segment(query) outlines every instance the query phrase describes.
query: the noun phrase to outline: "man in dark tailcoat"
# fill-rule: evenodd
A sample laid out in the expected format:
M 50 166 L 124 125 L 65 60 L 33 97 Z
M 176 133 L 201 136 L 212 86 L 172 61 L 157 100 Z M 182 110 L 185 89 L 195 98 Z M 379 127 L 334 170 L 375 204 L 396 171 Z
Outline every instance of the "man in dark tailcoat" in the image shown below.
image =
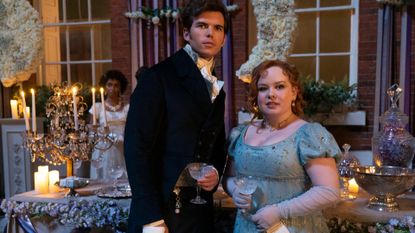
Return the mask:
M 146 70 L 140 74 L 137 86 L 132 95 L 125 130 L 125 155 L 128 175 L 133 194 L 128 225 L 128 233 L 142 232 L 144 226 L 159 226 L 171 233 L 213 233 L 213 193 L 217 187 L 220 173 L 222 174 L 226 156 L 225 143 L 224 116 L 225 94 L 223 90 L 223 82 L 214 76 L 214 59 L 224 45 L 228 23 L 228 12 L 220 0 L 191 0 L 181 12 L 183 27 L 183 36 L 187 43 L 186 46 L 167 59 Z M 190 177 L 186 166 L 193 162 L 204 162 L 215 167 L 197 182 L 202 188 L 201 196 L 208 202 L 205 204 L 193 204 L 189 201 L 196 196 L 195 180 Z

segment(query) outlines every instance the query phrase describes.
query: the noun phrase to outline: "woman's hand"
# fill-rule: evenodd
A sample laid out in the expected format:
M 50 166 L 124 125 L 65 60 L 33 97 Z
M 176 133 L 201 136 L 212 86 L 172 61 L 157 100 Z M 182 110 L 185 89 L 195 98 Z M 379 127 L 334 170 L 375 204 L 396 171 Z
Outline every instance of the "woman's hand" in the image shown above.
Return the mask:
M 256 224 L 258 229 L 268 229 L 280 221 L 280 219 L 278 215 L 278 210 L 276 205 L 272 205 L 268 205 L 258 210 L 255 214 L 251 216 L 251 220 Z
M 251 206 L 252 199 L 252 195 L 248 194 L 244 194 L 240 193 L 238 188 L 235 188 L 231 196 L 232 196 L 233 201 L 236 207 L 237 207 L 241 209 L 249 209 Z

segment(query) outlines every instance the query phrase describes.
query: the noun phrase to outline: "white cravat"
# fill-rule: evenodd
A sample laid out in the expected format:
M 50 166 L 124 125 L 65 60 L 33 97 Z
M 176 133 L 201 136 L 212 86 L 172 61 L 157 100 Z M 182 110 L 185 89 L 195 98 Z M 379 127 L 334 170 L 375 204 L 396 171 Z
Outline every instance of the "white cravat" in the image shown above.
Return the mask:
M 217 78 L 211 74 L 211 72 L 214 61 L 213 59 L 209 60 L 204 59 L 199 57 L 197 61 L 197 65 L 200 70 L 203 77 L 211 83 L 212 83 L 212 87 L 211 100 L 213 102 L 219 93 L 224 84 L 224 82 L 220 80 L 217 80 Z

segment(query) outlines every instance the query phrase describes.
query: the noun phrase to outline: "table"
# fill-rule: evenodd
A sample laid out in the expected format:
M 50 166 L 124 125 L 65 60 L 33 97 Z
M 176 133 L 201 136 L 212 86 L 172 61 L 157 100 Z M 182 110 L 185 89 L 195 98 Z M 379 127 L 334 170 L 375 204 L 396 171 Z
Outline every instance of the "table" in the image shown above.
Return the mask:
M 98 184 L 93 184 L 81 189 L 76 190 L 82 195 L 78 197 L 64 198 L 65 192 L 43 194 L 39 194 L 35 191 L 31 191 L 15 195 L 9 199 L 8 204 L 10 205 L 8 209 L 16 212 L 22 215 L 30 213 L 33 217 L 30 219 L 37 231 L 43 233 L 52 232 L 67 233 L 74 232 L 74 228 L 90 228 L 90 232 L 113 232 L 117 229 L 124 229 L 126 226 L 131 199 L 112 199 L 100 198 L 93 194 L 97 191 L 108 186 L 107 184 Z M 9 218 L 8 229 L 8 233 L 17 233 L 24 232 L 18 226 L 15 218 Z

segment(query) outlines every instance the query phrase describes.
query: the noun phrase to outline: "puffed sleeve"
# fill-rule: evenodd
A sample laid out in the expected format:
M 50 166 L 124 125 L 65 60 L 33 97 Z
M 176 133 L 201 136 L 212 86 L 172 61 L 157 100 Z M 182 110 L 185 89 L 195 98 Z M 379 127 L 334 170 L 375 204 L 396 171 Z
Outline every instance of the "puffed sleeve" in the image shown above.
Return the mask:
M 228 142 L 228 155 L 232 157 L 234 157 L 235 148 L 238 140 L 241 135 L 242 131 L 247 127 L 249 126 L 241 124 L 232 129 L 230 135 L 229 133 Z
M 337 143 L 331 133 L 318 123 L 309 123 L 301 127 L 296 139 L 299 155 L 300 160 L 303 167 L 310 159 L 319 158 L 327 158 L 331 157 L 335 159 L 337 163 L 340 158 L 341 154 L 341 150 L 339 148 Z

